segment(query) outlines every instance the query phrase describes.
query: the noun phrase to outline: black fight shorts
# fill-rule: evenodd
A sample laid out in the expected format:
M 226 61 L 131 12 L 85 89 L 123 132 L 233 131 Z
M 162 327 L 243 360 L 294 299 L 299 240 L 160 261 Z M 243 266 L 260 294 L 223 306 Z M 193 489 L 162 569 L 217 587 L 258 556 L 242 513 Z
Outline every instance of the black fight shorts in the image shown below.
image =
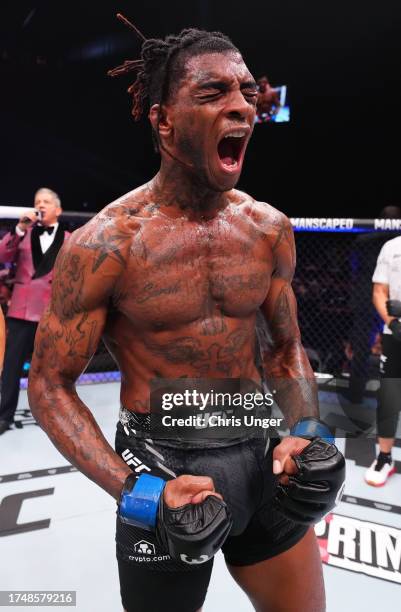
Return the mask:
M 142 474 L 151 474 L 167 480 L 183 474 L 206 475 L 213 479 L 216 491 L 222 494 L 231 511 L 233 518 L 233 527 L 222 549 L 227 564 L 238 566 L 250 565 L 273 557 L 291 548 L 304 536 L 308 528 L 303 525 L 290 521 L 274 509 L 271 502 L 277 480 L 272 471 L 272 453 L 274 446 L 280 443 L 278 439 L 253 438 L 238 440 L 206 441 L 194 443 L 171 440 L 153 440 L 138 428 L 134 430 L 119 423 L 116 436 L 116 451 L 138 476 Z M 201 608 L 205 599 L 213 565 L 213 559 L 201 564 L 198 559 L 187 558 L 186 562 L 173 560 L 166 550 L 160 546 L 152 532 L 121 523 L 117 514 L 116 545 L 122 602 L 126 612 L 163 612 L 167 610 L 177 612 L 195 612 Z

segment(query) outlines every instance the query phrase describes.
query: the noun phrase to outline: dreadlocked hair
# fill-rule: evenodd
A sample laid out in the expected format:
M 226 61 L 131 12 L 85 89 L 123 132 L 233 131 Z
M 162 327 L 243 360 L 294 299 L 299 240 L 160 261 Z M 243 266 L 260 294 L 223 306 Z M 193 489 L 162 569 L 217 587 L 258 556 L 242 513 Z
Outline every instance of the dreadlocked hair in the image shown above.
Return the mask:
M 172 94 L 173 90 L 179 83 L 185 71 L 185 63 L 190 57 L 207 53 L 232 51 L 239 52 L 230 39 L 219 31 L 208 31 L 191 28 L 182 30 L 178 35 L 170 35 L 164 39 L 145 39 L 142 45 L 140 60 L 128 60 L 122 65 L 108 72 L 112 77 L 137 69 L 136 81 L 129 86 L 128 92 L 132 97 L 133 104 L 132 111 L 135 120 L 139 120 L 144 112 L 146 103 L 150 106 L 164 102 Z

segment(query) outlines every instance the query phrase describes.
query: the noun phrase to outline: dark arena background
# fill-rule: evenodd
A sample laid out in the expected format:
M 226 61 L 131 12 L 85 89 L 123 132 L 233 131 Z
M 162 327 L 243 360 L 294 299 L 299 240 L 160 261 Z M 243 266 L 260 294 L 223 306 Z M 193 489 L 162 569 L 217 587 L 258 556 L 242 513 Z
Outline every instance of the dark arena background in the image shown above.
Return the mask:
M 375 422 L 383 324 L 372 304 L 372 276 L 382 245 L 401 234 L 401 216 L 393 211 L 401 205 L 400 143 L 401 139 L 401 5 L 400 0 L 331 2 L 204 0 L 158 2 L 109 1 L 20 1 L 0 3 L 0 240 L 15 224 L 23 207 L 32 207 L 33 194 L 39 186 L 48 186 L 60 194 L 63 208 L 62 223 L 70 232 L 83 225 L 107 204 L 150 179 L 158 169 L 159 157 L 154 153 L 148 119 L 134 122 L 127 90 L 133 75 L 111 79 L 106 71 L 140 55 L 138 39 L 114 17 L 119 11 L 135 22 L 147 37 L 162 37 L 190 26 L 225 32 L 236 43 L 256 80 L 266 75 L 280 98 L 281 115 L 261 114 L 248 148 L 239 188 L 281 210 L 292 220 L 297 250 L 297 266 L 294 282 L 302 339 L 318 382 L 322 415 L 335 432 L 337 445 L 347 458 L 348 480 L 340 506 L 316 526 L 327 589 L 328 612 L 375 612 L 384 600 L 389 610 L 397 609 L 401 579 L 401 430 L 399 426 L 393 453 L 397 473 L 383 490 L 367 486 L 363 478 L 377 451 Z M 114 503 L 78 473 L 49 443 L 31 415 L 26 397 L 27 375 L 31 361 L 27 359 L 21 373 L 21 397 L 16 415 L 15 430 L 0 437 L 0 531 L 0 556 L 11 560 L 0 589 L 76 589 L 78 612 L 119 610 L 118 578 L 112 560 Z M 119 371 L 102 342 L 79 381 L 79 392 L 94 412 L 108 439 L 112 440 L 118 407 Z M 250 604 L 228 577 L 220 554 L 204 612 L 250 612 Z M 0 305 L 6 314 L 15 279 L 15 265 L 0 264 Z M 94 569 L 82 578 L 73 547 L 74 528 L 88 544 L 82 554 L 82 564 Z M 32 571 L 34 557 L 24 553 L 27 546 L 43 551 L 43 570 Z M 55 547 L 62 540 L 65 554 L 44 577 Z M 110 574 L 111 592 L 93 597 L 93 584 L 106 583 Z M 92 513 L 98 530 L 106 530 L 108 541 L 99 544 L 92 528 Z M 25 498 L 38 497 L 36 510 L 21 512 Z M 87 513 L 75 499 L 74 493 L 90 500 Z M 26 435 L 14 443 L 10 434 Z M 97 551 L 94 563 L 90 546 Z M 58 578 L 67 572 L 68 580 Z
M 135 20 L 147 36 L 163 36 L 191 25 L 211 29 L 221 29 L 239 46 L 254 77 L 267 74 L 272 84 L 287 84 L 291 102 L 291 122 L 278 125 L 257 125 L 248 152 L 240 187 L 262 201 L 268 201 L 291 216 L 331 216 L 376 217 L 384 205 L 400 200 L 400 178 L 398 153 L 401 97 L 399 76 L 401 4 L 396 0 L 337 2 L 283 0 L 279 2 L 194 0 L 186 3 L 175 0 L 168 2 L 86 2 L 1 2 L 0 12 L 1 134 L 1 204 L 28 204 L 37 185 L 50 183 L 61 195 L 65 210 L 96 210 L 151 177 L 159 159 L 153 154 L 149 126 L 145 118 L 137 125 L 130 116 L 130 101 L 126 92 L 130 76 L 111 80 L 105 72 L 128 58 L 138 57 L 139 40 L 114 17 L 118 10 Z

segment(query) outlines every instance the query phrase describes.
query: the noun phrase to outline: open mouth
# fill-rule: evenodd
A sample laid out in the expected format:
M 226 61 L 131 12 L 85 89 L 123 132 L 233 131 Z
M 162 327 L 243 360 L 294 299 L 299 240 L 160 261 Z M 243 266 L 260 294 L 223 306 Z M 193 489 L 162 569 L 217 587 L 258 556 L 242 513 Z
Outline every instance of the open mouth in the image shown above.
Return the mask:
M 234 172 L 238 170 L 241 164 L 246 140 L 247 132 L 244 130 L 239 129 L 237 130 L 233 130 L 224 136 L 219 142 L 217 150 L 220 161 L 225 171 Z

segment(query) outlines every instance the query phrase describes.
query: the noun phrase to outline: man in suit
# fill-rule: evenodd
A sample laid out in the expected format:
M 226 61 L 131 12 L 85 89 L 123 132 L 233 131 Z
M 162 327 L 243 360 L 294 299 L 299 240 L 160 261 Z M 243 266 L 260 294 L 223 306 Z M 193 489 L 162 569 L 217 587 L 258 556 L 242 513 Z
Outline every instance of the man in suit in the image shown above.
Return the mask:
M 14 230 L 5 235 L 0 242 L 0 263 L 16 263 L 15 283 L 10 305 L 7 315 L 7 339 L 1 390 L 0 413 L 0 435 L 8 430 L 13 422 L 19 395 L 19 382 L 23 364 L 32 351 L 34 339 L 38 322 L 50 299 L 52 277 L 54 264 L 58 253 L 64 241 L 70 235 L 58 224 L 58 219 L 62 212 L 59 196 L 53 191 L 47 188 L 41 188 L 36 192 L 34 200 L 34 210 L 24 213 Z

